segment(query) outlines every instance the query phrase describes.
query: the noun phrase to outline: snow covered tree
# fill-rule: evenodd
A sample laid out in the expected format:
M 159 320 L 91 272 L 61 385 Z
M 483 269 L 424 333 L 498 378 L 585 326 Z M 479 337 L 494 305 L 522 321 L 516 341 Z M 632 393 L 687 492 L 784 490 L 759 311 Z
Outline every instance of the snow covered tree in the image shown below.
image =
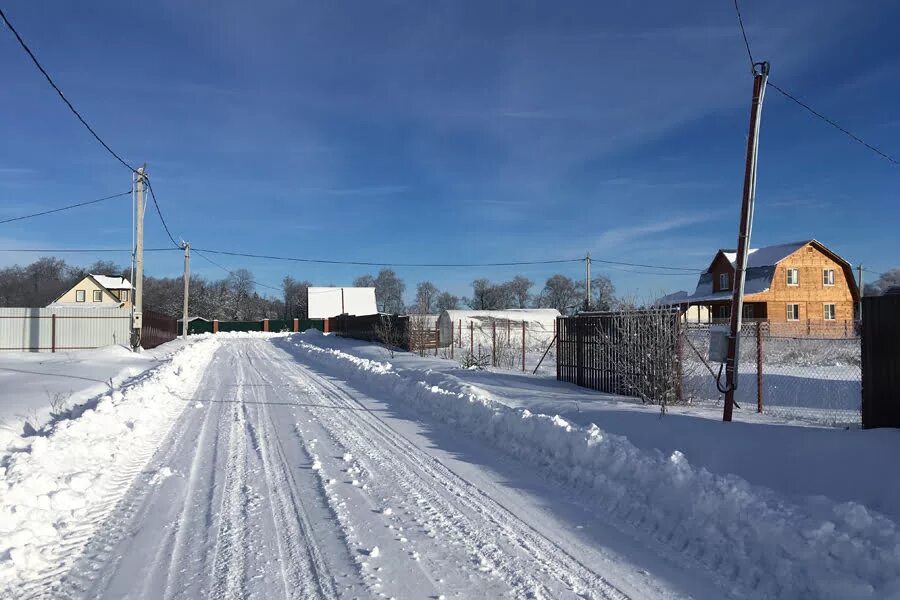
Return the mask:
M 581 286 L 570 277 L 560 274 L 555 274 L 546 280 L 544 287 L 534 302 L 538 308 L 555 308 L 563 314 L 570 314 L 583 303 L 584 294 Z
M 900 285 L 900 267 L 896 267 L 880 275 L 879 279 L 874 282 L 865 285 L 864 290 L 864 296 L 875 296 L 883 294 L 889 287 Z
M 451 294 L 445 291 L 438 295 L 435 301 L 435 305 L 436 312 L 440 313 L 444 310 L 454 310 L 459 308 L 460 300 L 457 296 Z
M 439 292 L 438 288 L 431 281 L 424 281 L 417 284 L 416 288 L 415 303 L 413 311 L 419 314 L 432 314 Z

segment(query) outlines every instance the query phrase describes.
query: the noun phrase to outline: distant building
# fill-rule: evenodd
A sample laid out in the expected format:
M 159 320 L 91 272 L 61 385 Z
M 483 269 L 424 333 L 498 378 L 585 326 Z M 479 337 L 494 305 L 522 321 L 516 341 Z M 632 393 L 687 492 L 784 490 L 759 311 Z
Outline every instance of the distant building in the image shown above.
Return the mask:
M 492 343 L 494 331 L 500 332 L 501 338 L 512 339 L 516 335 L 520 345 L 523 323 L 526 331 L 526 342 L 528 346 L 546 346 L 552 339 L 556 331 L 556 321 L 561 315 L 557 309 L 506 309 L 504 310 L 445 310 L 440 313 L 437 324 L 440 331 L 440 347 L 447 347 L 453 342 L 458 343 L 462 340 L 469 340 L 473 345 L 481 343 L 487 345 Z
M 132 284 L 124 277 L 95 274 L 88 274 L 55 300 L 48 307 L 97 307 L 106 308 L 117 307 L 132 308 Z
M 750 250 L 745 278 L 743 319 L 764 319 L 785 329 L 811 330 L 813 325 L 819 327 L 833 325 L 843 327 L 854 320 L 856 303 L 859 299 L 859 292 L 850 264 L 845 260 L 816 240 L 805 240 Z M 713 320 L 729 320 L 735 275 L 736 251 L 720 249 L 705 272 L 701 275 L 694 293 L 680 301 L 681 306 L 706 306 L 711 312 Z
M 377 314 L 375 291 L 375 287 L 308 287 L 308 319 L 326 319 L 343 314 L 354 316 L 361 316 Z

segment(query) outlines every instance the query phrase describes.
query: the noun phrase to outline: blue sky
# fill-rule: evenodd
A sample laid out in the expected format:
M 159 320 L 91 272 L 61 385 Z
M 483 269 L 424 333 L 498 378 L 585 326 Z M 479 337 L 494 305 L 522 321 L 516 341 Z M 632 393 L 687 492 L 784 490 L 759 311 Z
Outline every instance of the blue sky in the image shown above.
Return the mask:
M 734 246 L 737 233 L 751 78 L 731 1 L 679 3 L 291 2 L 41 2 L 6 2 L 3 9 L 59 84 L 111 146 L 133 163 L 146 162 L 172 232 L 199 247 L 256 253 L 383 262 L 482 262 L 577 257 L 589 250 L 595 258 L 705 268 L 716 248 Z M 753 246 L 815 237 L 851 261 L 882 270 L 900 264 L 898 170 L 770 90 L 764 110 Z M 900 155 L 900 39 L 896 35 L 900 3 L 825 0 L 805 3 L 744 2 L 744 16 L 755 57 L 772 61 L 772 80 L 892 155 Z M 65 108 L 5 30 L 0 32 L 0 219 L 128 190 L 131 175 L 108 156 Z M 0 248 L 129 247 L 131 239 L 128 198 L 52 216 L 0 226 Z M 552 267 L 398 270 L 410 289 L 423 278 L 462 296 L 475 276 L 501 280 L 521 272 L 538 281 L 557 271 L 581 277 L 581 264 Z M 229 268 L 248 267 L 264 283 L 277 285 L 285 274 L 323 284 L 345 284 L 367 268 L 315 266 L 218 257 Z M 662 276 L 593 267 L 611 277 L 621 293 L 641 297 L 695 286 L 695 276 Z M 179 254 L 148 256 L 147 273 L 174 276 L 182 271 Z M 166 245 L 160 222 L 147 212 L 147 246 Z M 196 259 L 193 271 L 217 279 L 223 272 Z M 31 254 L 1 253 L 0 264 L 29 262 Z M 85 263 L 101 256 L 66 256 Z

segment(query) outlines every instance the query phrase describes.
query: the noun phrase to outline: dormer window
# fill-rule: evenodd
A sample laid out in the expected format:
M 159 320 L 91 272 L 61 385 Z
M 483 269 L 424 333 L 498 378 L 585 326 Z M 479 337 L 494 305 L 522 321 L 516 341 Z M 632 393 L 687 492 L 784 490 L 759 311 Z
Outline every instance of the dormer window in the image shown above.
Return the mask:
M 730 289 L 729 273 L 721 273 L 719 276 L 719 290 L 726 290 Z

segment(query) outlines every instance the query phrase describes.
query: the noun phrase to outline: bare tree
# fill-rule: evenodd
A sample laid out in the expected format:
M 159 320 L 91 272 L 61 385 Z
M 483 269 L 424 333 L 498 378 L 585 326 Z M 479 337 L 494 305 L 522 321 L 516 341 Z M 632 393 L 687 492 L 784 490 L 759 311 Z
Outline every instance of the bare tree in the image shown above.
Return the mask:
M 517 308 L 523 309 L 528 306 L 530 295 L 529 291 L 533 285 L 533 281 L 521 275 L 517 275 L 507 284 L 511 296 Z
M 406 345 L 408 333 L 401 320 L 395 316 L 382 314 L 374 328 L 375 334 L 378 340 L 385 348 L 388 352 L 391 358 L 394 358 L 396 351 Z
M 554 308 L 565 314 L 571 314 L 575 308 L 583 304 L 583 292 L 581 286 L 571 278 L 561 274 L 555 274 L 546 280 L 544 287 L 536 299 L 535 304 L 541 308 Z
M 445 310 L 454 310 L 459 308 L 460 300 L 457 296 L 453 295 L 448 292 L 443 292 L 438 295 L 435 301 L 436 307 L 436 312 L 441 312 Z
M 296 281 L 292 277 L 288 276 L 283 279 L 282 285 L 284 297 L 284 312 L 285 318 L 290 319 L 296 318 L 300 319 L 304 319 L 308 318 L 308 288 L 313 285 L 308 281 Z
M 424 281 L 417 284 L 416 291 L 414 311 L 419 314 L 432 314 L 434 305 L 439 294 L 438 288 L 431 281 Z

